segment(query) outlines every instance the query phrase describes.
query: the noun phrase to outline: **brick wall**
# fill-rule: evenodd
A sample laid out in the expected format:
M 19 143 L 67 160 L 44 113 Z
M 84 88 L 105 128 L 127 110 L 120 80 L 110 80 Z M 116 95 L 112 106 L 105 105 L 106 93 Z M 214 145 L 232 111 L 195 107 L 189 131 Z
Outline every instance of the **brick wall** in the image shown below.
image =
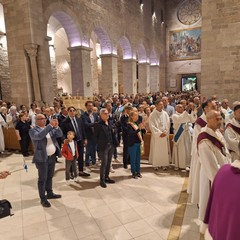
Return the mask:
M 232 0 L 224 0 L 213 1 L 207 0 L 202 2 L 203 21 L 202 25 L 204 30 L 202 37 L 202 78 L 201 91 L 203 95 L 209 96 L 213 94 L 217 94 L 220 101 L 224 98 L 228 98 L 231 103 L 232 101 L 239 100 L 240 78 L 239 80 L 240 64 L 240 40 L 239 33 L 240 25 L 239 18 L 240 6 L 238 1 Z

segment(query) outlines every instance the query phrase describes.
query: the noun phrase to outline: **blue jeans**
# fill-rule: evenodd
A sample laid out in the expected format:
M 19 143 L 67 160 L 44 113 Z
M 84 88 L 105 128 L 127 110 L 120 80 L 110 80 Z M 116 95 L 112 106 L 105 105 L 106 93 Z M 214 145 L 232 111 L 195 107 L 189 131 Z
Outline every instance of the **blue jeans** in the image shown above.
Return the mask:
M 133 146 L 129 147 L 128 148 L 128 152 L 130 156 L 131 170 L 132 174 L 136 174 L 135 173 L 139 174 L 140 172 L 140 143 L 135 143 Z
M 85 165 L 88 166 L 90 165 L 90 156 L 91 158 L 92 164 L 96 164 L 96 156 L 97 146 L 94 140 L 93 139 L 89 139 L 86 146 L 86 150 Z

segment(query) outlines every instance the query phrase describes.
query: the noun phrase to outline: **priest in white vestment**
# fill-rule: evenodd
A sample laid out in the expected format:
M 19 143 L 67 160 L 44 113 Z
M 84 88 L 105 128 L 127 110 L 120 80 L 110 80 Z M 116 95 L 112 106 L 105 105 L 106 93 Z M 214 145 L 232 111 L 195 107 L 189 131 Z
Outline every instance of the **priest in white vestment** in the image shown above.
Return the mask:
M 198 136 L 201 131 L 202 128 L 206 126 L 207 122 L 206 119 L 206 115 L 209 111 L 214 110 L 216 110 L 216 103 L 210 99 L 209 99 L 202 103 L 203 114 L 196 120 L 193 133 L 192 149 L 191 156 L 191 161 L 189 178 L 189 182 L 187 192 L 192 195 L 191 200 L 192 203 L 198 204 L 199 202 L 199 181 L 200 167 L 200 163 L 198 158 L 197 147 L 197 140 Z
M 149 117 L 149 127 L 151 131 L 151 135 L 150 152 L 149 161 L 156 170 L 159 167 L 163 167 L 164 170 L 166 170 L 166 167 L 169 166 L 170 160 L 170 154 L 169 135 L 170 123 L 170 119 L 167 112 L 163 111 L 163 103 L 161 100 L 157 100 L 155 104 L 155 108 Z
M 4 137 L 2 128 L 7 126 L 7 124 L 1 115 L 0 113 L 0 153 L 4 151 L 5 149 Z
M 228 148 L 230 151 L 232 157 L 232 161 L 235 161 L 236 159 L 240 159 L 240 147 L 239 149 L 240 141 L 240 104 L 234 107 L 234 118 L 230 120 L 228 124 L 227 123 L 225 133 L 225 137 L 227 144 Z
M 191 156 L 192 134 L 193 129 L 192 128 L 192 123 L 196 122 L 197 116 L 197 115 L 194 108 L 194 104 L 193 103 L 189 103 L 188 107 L 187 105 L 185 112 L 183 107 L 180 103 L 176 107 L 176 113 L 172 115 L 173 127 L 174 129 L 173 146 L 172 163 L 175 164 L 175 170 L 182 169 L 186 169 L 187 171 L 189 166 L 190 167 Z M 188 112 L 191 111 L 191 113 Z
M 206 210 L 211 186 L 216 175 L 220 167 L 223 165 L 231 162 L 231 156 L 227 148 L 226 142 L 223 136 L 219 130 L 222 122 L 222 118 L 219 111 L 211 110 L 213 111 L 208 112 L 206 116 L 207 120 L 207 127 L 202 128 L 201 132 L 198 137 L 197 142 L 197 149 L 199 157 L 200 165 L 200 176 L 199 183 L 200 181 L 199 190 L 199 218 L 202 222 L 204 219 Z

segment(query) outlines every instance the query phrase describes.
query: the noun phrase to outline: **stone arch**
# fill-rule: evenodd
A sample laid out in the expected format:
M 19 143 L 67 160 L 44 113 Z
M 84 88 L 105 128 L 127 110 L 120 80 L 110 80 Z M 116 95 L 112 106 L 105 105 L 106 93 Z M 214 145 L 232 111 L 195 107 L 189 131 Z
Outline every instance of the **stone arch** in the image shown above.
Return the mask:
M 49 5 L 49 6 L 45 12 L 44 17 L 44 19 L 46 23 L 47 24 L 51 18 L 51 16 L 53 17 L 61 24 L 65 31 L 67 35 L 70 47 L 74 47 L 83 45 L 82 40 L 82 32 L 80 26 L 78 25 L 78 21 L 79 21 L 77 17 L 65 4 L 58 2 L 59 3 L 54 3 Z M 53 29 L 56 33 L 57 28 Z
M 111 54 L 113 49 L 112 46 L 111 40 L 110 40 L 109 36 L 104 28 L 100 27 L 96 27 L 93 31 L 94 31 L 98 38 L 101 46 L 101 53 L 104 54 Z
M 3 10 L 3 6 L 0 2 L 0 32 L 5 33 L 6 31 L 5 25 L 4 14 Z
M 120 38 L 119 43 L 123 51 L 123 59 L 129 59 L 133 58 L 132 48 L 130 43 L 127 37 L 125 36 L 124 36 Z
M 159 65 L 159 59 L 156 52 L 154 48 L 153 48 L 150 55 L 149 59 L 150 61 L 150 65 Z
M 138 62 L 140 63 L 143 62 L 147 62 L 148 59 L 147 58 L 146 50 L 143 44 L 139 44 L 139 45 L 137 49 Z

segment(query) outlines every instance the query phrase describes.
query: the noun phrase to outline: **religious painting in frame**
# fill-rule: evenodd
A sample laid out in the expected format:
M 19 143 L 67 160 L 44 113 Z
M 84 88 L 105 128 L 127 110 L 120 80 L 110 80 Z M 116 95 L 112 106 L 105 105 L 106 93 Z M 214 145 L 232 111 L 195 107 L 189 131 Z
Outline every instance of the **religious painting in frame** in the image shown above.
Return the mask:
M 170 61 L 180 61 L 185 60 L 200 59 L 201 57 L 201 28 L 193 28 L 191 29 L 182 30 L 170 31 L 169 34 L 169 57 Z

